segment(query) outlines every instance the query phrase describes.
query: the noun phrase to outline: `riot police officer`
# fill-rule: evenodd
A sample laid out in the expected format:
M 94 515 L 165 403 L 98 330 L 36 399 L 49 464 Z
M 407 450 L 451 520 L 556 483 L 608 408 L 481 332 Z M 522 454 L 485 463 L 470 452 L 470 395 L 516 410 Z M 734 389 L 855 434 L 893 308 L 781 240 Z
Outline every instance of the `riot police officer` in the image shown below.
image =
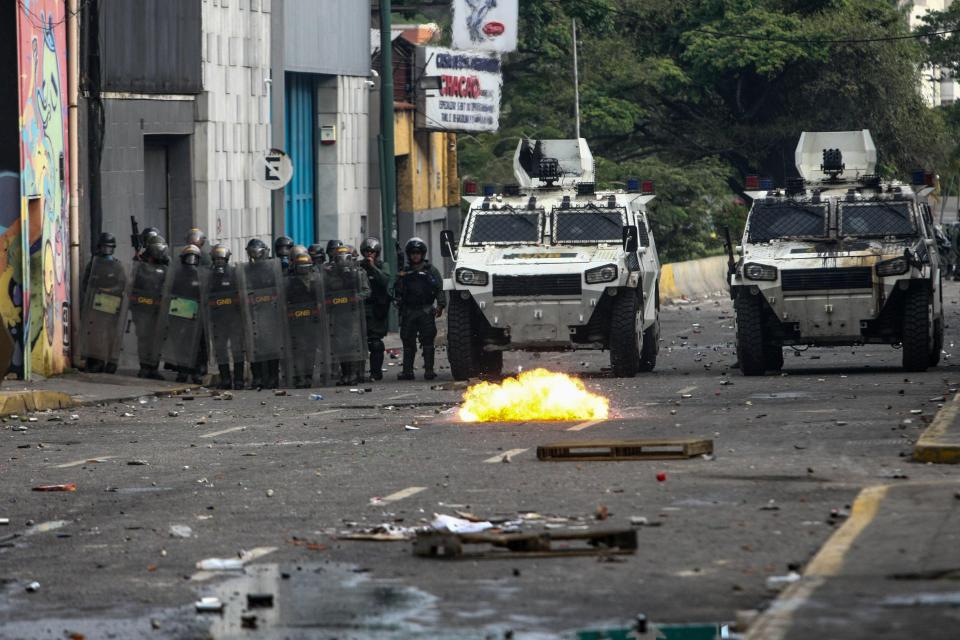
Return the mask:
M 212 248 L 211 255 L 212 268 L 204 286 L 205 314 L 207 333 L 210 337 L 218 366 L 221 389 L 243 389 L 244 383 L 243 322 L 239 292 L 238 272 L 235 266 L 230 264 L 231 252 L 227 245 L 217 244 Z M 233 374 L 231 379 L 230 363 L 232 355 Z
M 310 245 L 307 250 L 308 254 L 311 258 L 317 270 L 321 269 L 322 266 L 326 259 L 326 256 L 323 245 L 316 243 Z
M 387 335 L 391 297 L 389 292 L 390 280 L 389 272 L 380 257 L 382 247 L 380 241 L 374 237 L 369 237 L 360 244 L 361 259 L 360 264 L 366 275 L 371 293 L 365 302 L 365 311 L 368 347 L 370 362 L 370 379 L 375 380 L 382 380 L 385 346 L 382 339 Z
M 139 249 L 135 253 L 133 258 L 134 262 L 143 260 L 148 245 L 155 238 L 160 237 L 159 230 L 155 227 L 146 227 L 141 232 L 139 238 Z
M 280 360 L 286 358 L 286 313 L 283 295 L 283 277 L 279 261 L 270 259 L 268 246 L 261 240 L 254 238 L 249 241 L 246 248 L 249 262 L 243 264 L 242 278 L 244 305 L 245 352 L 251 367 L 252 379 L 250 388 L 270 387 L 275 388 L 279 386 L 279 370 Z
M 365 356 L 367 351 L 363 301 L 368 292 L 366 277 L 352 256 L 352 248 L 341 244 L 333 248 L 333 257 L 323 268 L 323 282 L 326 314 L 329 330 L 330 351 L 329 358 L 330 365 L 324 373 L 323 378 L 332 378 L 333 365 L 339 365 L 340 376 L 336 385 L 354 385 L 362 380 Z
M 194 227 L 189 230 L 185 239 L 187 246 L 192 245 L 196 246 L 200 251 L 199 266 L 210 266 L 211 263 L 209 254 L 206 250 L 206 236 L 202 229 Z
M 287 236 L 279 236 L 274 243 L 274 257 L 280 260 L 281 266 L 283 271 L 285 272 L 289 271 L 291 252 L 294 246 L 294 244 L 291 238 Z
M 160 353 L 165 362 L 177 371 L 177 382 L 185 382 L 190 376 L 195 383 L 201 384 L 207 351 L 204 342 L 201 276 L 200 268 L 201 250 L 195 245 L 189 244 L 181 250 L 179 263 L 171 266 L 167 273 L 161 317 L 162 328 Z
M 287 331 L 290 342 L 290 348 L 286 360 L 286 381 L 297 388 L 307 388 L 312 386 L 315 363 L 319 347 L 321 357 L 326 357 L 326 343 L 327 335 L 321 321 L 321 309 L 323 302 L 322 275 L 315 267 L 312 259 L 305 247 L 298 245 L 293 248 L 290 255 L 291 267 L 284 279 L 285 297 L 287 314 Z
M 434 370 L 435 352 L 434 341 L 437 335 L 436 318 L 440 317 L 446 305 L 441 273 L 427 260 L 427 246 L 421 238 L 413 237 L 405 244 L 407 262 L 398 275 L 395 290 L 400 310 L 400 334 L 403 345 L 402 371 L 398 375 L 398 380 L 413 380 L 418 337 L 423 351 L 424 379 L 431 380 L 437 376 Z
M 167 268 L 169 264 L 168 248 L 164 239 L 156 233 L 145 238 L 146 245 L 135 258 L 129 301 L 130 308 L 137 339 L 139 367 L 138 377 L 163 380 L 163 376 L 158 372 L 159 358 L 159 346 L 157 338 L 157 327 L 160 311 Z
M 85 270 L 83 278 L 84 290 L 82 313 L 81 355 L 86 359 L 86 371 L 115 373 L 119 354 L 123 323 L 126 317 L 126 275 L 123 265 L 115 259 L 116 239 L 111 233 L 103 232 L 99 236 L 96 250 Z
M 334 260 L 337 249 L 344 246 L 343 241 L 336 239 L 332 239 L 327 242 L 325 253 L 326 254 L 327 263 L 333 264 Z

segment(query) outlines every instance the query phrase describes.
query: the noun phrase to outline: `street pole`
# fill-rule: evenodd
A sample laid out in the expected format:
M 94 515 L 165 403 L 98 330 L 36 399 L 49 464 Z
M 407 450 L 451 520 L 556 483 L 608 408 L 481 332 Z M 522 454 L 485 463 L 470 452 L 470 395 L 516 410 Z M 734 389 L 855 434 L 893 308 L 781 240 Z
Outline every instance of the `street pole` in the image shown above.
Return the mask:
M 381 198 L 384 259 L 395 276 L 399 271 L 396 248 L 398 240 L 395 212 L 396 194 L 394 112 L 394 95 L 392 65 L 391 8 L 391 0 L 380 0 L 381 67 L 380 71 L 381 87 L 381 168 L 382 181 Z
M 580 139 L 580 123 L 579 88 L 578 68 L 577 45 L 576 19 L 572 18 L 572 25 L 573 49 L 573 64 L 575 96 L 575 138 Z

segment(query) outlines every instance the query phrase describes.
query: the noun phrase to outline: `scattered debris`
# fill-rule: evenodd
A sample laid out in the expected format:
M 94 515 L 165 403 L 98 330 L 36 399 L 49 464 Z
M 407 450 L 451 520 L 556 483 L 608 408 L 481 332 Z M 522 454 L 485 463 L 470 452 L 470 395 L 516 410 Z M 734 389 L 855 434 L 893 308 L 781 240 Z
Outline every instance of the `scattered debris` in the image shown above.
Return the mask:
M 74 492 L 78 489 L 76 483 L 67 483 L 63 484 L 39 485 L 32 488 L 33 491 L 44 492 Z
M 313 393 L 309 395 L 310 400 L 316 401 L 323 400 L 324 398 L 322 394 L 318 393 Z
M 274 605 L 274 598 L 273 594 L 265 593 L 258 593 L 256 594 L 252 593 L 247 595 L 247 609 L 260 608 L 272 608 Z
M 337 538 L 343 540 L 368 541 L 403 541 L 413 539 L 416 532 L 413 528 L 403 527 L 390 524 L 384 524 L 360 530 L 338 534 Z
M 462 534 L 479 533 L 487 530 L 493 528 L 493 524 L 488 521 L 473 521 L 442 514 L 434 514 L 434 519 L 431 524 L 432 528 L 437 531 L 447 531 L 453 533 Z
M 300 538 L 293 536 L 288 542 L 295 546 L 300 546 L 311 551 L 323 551 L 327 549 L 327 546 L 321 543 Z
M 286 390 L 282 389 L 279 389 L 274 391 L 274 395 L 278 397 L 286 396 L 288 395 Z
M 414 545 L 414 555 L 422 557 L 478 559 L 504 557 L 572 557 L 588 555 L 619 555 L 635 553 L 637 546 L 636 529 L 600 531 L 556 531 L 529 533 L 454 533 L 439 531 L 418 532 Z M 483 545 L 494 548 L 465 553 L 464 548 L 471 545 Z M 574 542 L 583 542 L 586 546 L 569 544 Z M 554 547 L 554 542 L 561 543 Z
M 418 427 L 410 425 L 404 425 L 404 429 L 408 431 L 413 431 L 420 430 L 420 427 Z
M 605 505 L 599 505 L 596 510 L 594 516 L 596 520 L 607 520 L 609 517 L 609 508 Z
M 608 460 L 646 460 L 687 459 L 713 453 L 713 441 L 708 439 L 692 438 L 671 438 L 673 439 L 567 441 L 538 446 L 537 455 L 539 460 L 603 461 Z
M 129 466 L 144 466 L 148 465 L 148 461 L 140 459 L 134 459 L 136 460 L 131 460 L 127 462 L 128 467 Z
M 224 606 L 223 602 L 219 598 L 210 596 L 211 597 L 203 597 L 195 603 L 196 611 L 200 613 L 222 613 Z
M 273 489 L 269 489 L 265 491 L 266 497 L 271 497 L 274 495 L 274 491 Z
M 180 538 L 191 538 L 193 533 L 191 527 L 184 525 L 171 525 L 169 529 L 169 533 L 171 537 Z
M 799 580 L 802 577 L 797 572 L 791 571 L 790 573 L 780 576 L 769 576 L 766 581 L 766 586 L 769 591 L 780 591 L 790 584 Z
M 40 582 L 34 581 L 27 584 L 25 588 L 27 592 L 31 592 L 32 593 L 38 591 L 40 588 Z
M 431 386 L 431 390 L 464 390 L 468 388 L 473 384 L 477 383 L 477 380 L 471 381 L 451 381 Z
M 207 558 L 196 563 L 196 568 L 200 570 L 209 571 L 239 571 L 243 570 L 244 562 L 241 558 Z
M 659 472 L 656 474 L 656 478 L 658 482 L 662 482 L 666 481 L 668 475 L 664 472 Z

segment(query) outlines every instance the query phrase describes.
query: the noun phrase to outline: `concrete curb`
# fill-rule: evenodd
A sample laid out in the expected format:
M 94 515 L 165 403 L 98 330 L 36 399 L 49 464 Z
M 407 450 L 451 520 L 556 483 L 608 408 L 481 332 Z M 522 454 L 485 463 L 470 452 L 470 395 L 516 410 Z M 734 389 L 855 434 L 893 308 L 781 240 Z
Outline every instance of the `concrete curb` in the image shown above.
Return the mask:
M 940 409 L 929 426 L 921 435 L 914 446 L 913 460 L 917 462 L 927 462 L 947 464 L 960 464 L 960 392 Z
M 0 417 L 43 411 L 96 405 L 103 403 L 116 403 L 134 400 L 145 395 L 163 396 L 168 395 L 180 395 L 195 390 L 203 385 L 183 385 L 159 389 L 150 389 L 136 393 L 125 394 L 102 397 L 85 398 L 81 396 L 72 396 L 64 392 L 47 390 L 27 390 L 0 392 Z
M 0 392 L 0 416 L 7 416 L 13 414 L 18 414 L 51 409 L 60 409 L 76 406 L 75 400 L 66 393 L 42 390 L 40 391 L 28 391 Z
M 721 255 L 701 259 L 661 265 L 659 287 L 661 301 L 670 301 L 688 298 L 700 298 L 728 290 L 727 289 L 726 275 L 727 271 L 727 257 Z

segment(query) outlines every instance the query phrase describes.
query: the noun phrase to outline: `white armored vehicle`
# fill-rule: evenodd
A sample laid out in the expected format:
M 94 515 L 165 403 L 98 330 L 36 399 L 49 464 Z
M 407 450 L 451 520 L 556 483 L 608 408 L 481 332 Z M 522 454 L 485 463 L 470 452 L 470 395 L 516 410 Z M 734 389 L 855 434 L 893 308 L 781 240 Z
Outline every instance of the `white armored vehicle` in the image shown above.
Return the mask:
M 938 363 L 944 336 L 941 277 L 932 216 L 925 198 L 932 189 L 881 180 L 875 173 L 876 149 L 868 130 L 845 132 L 803 132 L 794 155 L 800 178 L 788 179 L 784 189 L 758 184 L 755 177 L 748 178 L 748 194 L 753 200 L 736 262 L 731 254 L 730 284 L 737 318 L 737 351 L 742 374 L 759 375 L 783 368 L 783 346 L 838 346 L 874 343 L 901 347 L 903 368 L 920 372 Z
M 583 349 L 609 350 L 613 375 L 626 378 L 654 368 L 658 351 L 659 333 L 658 283 L 660 266 L 646 213 L 646 204 L 652 200 L 652 183 L 630 181 L 627 190 L 595 191 L 593 157 L 584 139 L 520 141 L 514 157 L 514 169 L 519 184 L 506 186 L 501 194 L 471 198 L 458 244 L 450 232 L 444 232 L 441 250 L 445 256 L 456 256 L 453 277 L 444 282 L 449 296 L 448 351 L 452 374 L 457 381 L 477 376 L 494 377 L 500 375 L 505 350 L 556 351 Z

